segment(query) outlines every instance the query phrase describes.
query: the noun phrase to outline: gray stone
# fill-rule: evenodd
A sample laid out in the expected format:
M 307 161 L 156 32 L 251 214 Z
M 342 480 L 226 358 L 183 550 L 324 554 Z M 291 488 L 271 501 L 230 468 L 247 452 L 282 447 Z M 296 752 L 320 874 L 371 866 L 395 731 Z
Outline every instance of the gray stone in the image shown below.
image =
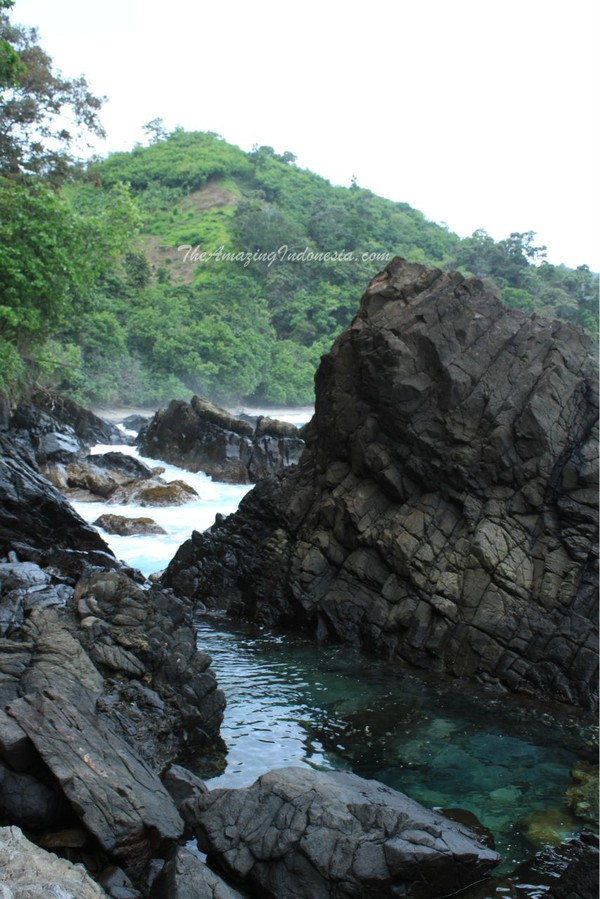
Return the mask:
M 183 833 L 183 823 L 172 800 L 156 775 L 131 750 L 127 743 L 90 711 L 77 708 L 55 691 L 47 690 L 35 695 L 29 695 L 10 704 L 7 710 L 29 736 L 43 760 L 61 785 L 65 794 L 88 830 L 95 836 L 106 851 L 126 861 L 131 871 L 141 874 L 149 862 L 154 849 L 160 851 L 161 844 L 177 839 Z
M 0 894 L 3 899 L 49 899 L 53 897 L 64 899 L 106 899 L 107 895 L 100 886 L 96 884 L 81 865 L 76 865 L 38 847 L 27 839 L 18 827 L 0 827 Z
M 154 885 L 151 894 L 151 899 L 242 899 L 242 894 L 231 887 L 205 864 L 188 850 L 181 847 L 176 850 L 173 857 L 168 860 L 163 871 Z
M 260 894 L 285 899 L 344 897 L 406 897 L 424 899 L 449 896 L 486 877 L 501 857 L 483 845 L 469 829 L 427 809 L 405 796 L 379 783 L 341 772 L 324 773 L 302 768 L 283 768 L 268 772 L 246 789 L 216 789 L 185 804 L 184 813 L 194 827 L 200 848 L 233 880 Z

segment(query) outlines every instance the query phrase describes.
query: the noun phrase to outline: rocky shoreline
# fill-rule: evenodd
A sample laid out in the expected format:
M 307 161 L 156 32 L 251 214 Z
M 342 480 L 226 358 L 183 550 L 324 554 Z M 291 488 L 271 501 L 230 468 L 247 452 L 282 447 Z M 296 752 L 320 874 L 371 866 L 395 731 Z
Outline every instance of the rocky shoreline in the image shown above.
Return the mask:
M 219 465 L 251 479 L 266 475 L 236 513 L 182 547 L 159 584 L 118 562 L 97 532 L 75 513 L 62 493 L 76 491 L 109 498 L 153 488 L 161 496 L 160 473 L 113 453 L 89 457 L 91 444 L 124 442 L 123 432 L 66 400 L 43 393 L 15 411 L 0 434 L 0 884 L 16 899 L 38 894 L 125 899 L 364 897 L 432 898 L 452 895 L 487 878 L 501 858 L 476 832 L 379 783 L 351 775 L 290 768 L 270 772 L 246 789 L 209 790 L 185 765 L 190 756 L 223 752 L 219 732 L 225 701 L 209 656 L 196 645 L 193 612 L 206 603 L 255 620 L 296 626 L 438 672 L 588 707 L 593 705 L 594 503 L 591 499 L 597 420 L 593 359 L 582 331 L 509 313 L 479 283 L 394 261 L 367 290 L 358 317 L 323 360 L 318 376 L 316 416 L 300 436 L 271 421 L 246 424 L 198 398 L 157 414 L 143 436 L 145 451 L 198 468 L 207 446 L 219 448 Z M 590 835 L 573 845 L 550 897 L 593 897 L 598 842 Z M 185 846 L 193 834 L 209 865 Z
M 316 372 L 316 415 L 302 433 L 307 444 L 298 465 L 263 480 L 244 498 L 237 513 L 182 545 L 162 581 L 177 593 L 263 624 L 299 627 L 322 640 L 335 640 L 431 671 L 593 709 L 598 707 L 598 370 L 592 338 L 577 327 L 509 310 L 480 281 L 396 260 L 370 283 L 353 323 L 340 335 Z

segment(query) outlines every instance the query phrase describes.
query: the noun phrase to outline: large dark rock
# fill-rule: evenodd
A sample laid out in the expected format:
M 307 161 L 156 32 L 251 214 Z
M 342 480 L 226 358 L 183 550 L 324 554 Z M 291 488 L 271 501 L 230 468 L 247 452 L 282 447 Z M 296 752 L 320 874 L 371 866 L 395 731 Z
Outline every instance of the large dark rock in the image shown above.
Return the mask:
M 111 551 L 95 529 L 89 525 L 78 515 L 55 487 L 39 473 L 35 461 L 22 445 L 9 434 L 0 434 L 0 557 L 14 550 L 21 560 L 56 566 L 78 575 L 87 564 L 111 566 L 117 564 Z
M 18 406 L 12 415 L 11 427 L 16 430 L 23 430 L 28 432 L 36 449 L 45 436 L 51 434 L 76 438 L 80 445 L 89 447 L 98 444 L 124 444 L 130 441 L 116 425 L 101 418 L 64 395 L 45 391 L 39 391 L 33 395 L 28 403 Z
M 194 396 L 190 402 L 172 401 L 167 409 L 158 411 L 143 434 L 141 452 L 149 457 L 163 460 L 192 471 L 203 471 L 216 480 L 237 483 L 250 483 L 293 464 L 299 459 L 304 445 L 295 426 L 262 417 L 256 424 L 234 416 L 202 397 Z
M 179 847 L 168 861 L 152 888 L 151 899 L 243 899 L 242 894 L 228 885 L 214 872 L 198 858 L 185 848 Z
M 597 899 L 599 892 L 599 866 L 600 858 L 598 837 L 594 834 L 582 834 L 579 839 L 570 842 L 564 849 L 567 859 L 567 863 L 556 884 L 551 886 L 547 895 L 549 899 Z
M 261 622 L 291 624 L 429 669 L 582 705 L 596 703 L 597 633 L 597 366 L 592 338 L 573 325 L 507 310 L 482 282 L 395 259 L 368 287 L 355 320 L 323 358 L 316 377 L 316 413 L 303 433 L 308 442 L 298 468 L 261 482 L 242 502 L 239 512 L 183 545 L 166 571 L 165 582 L 178 592 Z
M 202 795 L 184 806 L 184 813 L 193 823 L 200 848 L 235 882 L 247 885 L 261 896 L 277 899 L 368 897 L 380 899 L 397 896 L 424 899 L 449 896 L 486 877 L 501 857 L 480 843 L 471 831 L 419 805 L 408 797 L 381 784 L 344 772 L 319 772 L 302 768 L 283 768 L 266 773 L 247 789 L 217 789 Z
M 147 866 L 153 853 L 161 851 L 161 846 L 178 838 L 183 832 L 183 823 L 171 798 L 154 772 L 132 752 L 128 743 L 107 727 L 92 713 L 85 709 L 77 709 L 67 698 L 50 689 L 25 697 L 9 705 L 8 710 L 30 738 L 42 758 L 56 778 L 87 829 L 95 836 L 106 851 L 126 862 L 130 870 L 139 876 Z
M 157 587 L 143 590 L 121 572 L 93 572 L 78 583 L 74 595 L 81 624 L 78 637 L 96 666 L 114 684 L 101 701 L 102 707 L 114 726 L 135 742 L 137 751 L 156 766 L 162 766 L 187 750 L 197 752 L 218 739 L 225 703 L 224 695 L 218 687 L 209 656 L 197 648 L 196 633 L 192 623 L 190 604 Z

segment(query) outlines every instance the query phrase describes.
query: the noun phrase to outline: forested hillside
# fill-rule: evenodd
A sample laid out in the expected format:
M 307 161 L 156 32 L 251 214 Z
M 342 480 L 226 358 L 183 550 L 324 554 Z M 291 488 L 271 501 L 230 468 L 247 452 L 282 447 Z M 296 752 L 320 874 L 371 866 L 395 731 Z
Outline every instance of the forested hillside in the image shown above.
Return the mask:
M 154 403 L 197 392 L 223 402 L 245 399 L 265 403 L 308 403 L 313 399 L 313 374 L 320 356 L 352 318 L 366 284 L 394 255 L 495 280 L 508 306 L 571 320 L 597 333 L 597 278 L 585 265 L 573 270 L 548 264 L 532 232 L 513 234 L 498 243 L 481 230 L 463 240 L 407 205 L 386 200 L 356 185 L 337 187 L 315 174 L 297 167 L 293 154 L 262 146 L 247 153 L 213 133 L 165 132 L 159 119 L 146 126 L 149 144 L 77 166 L 68 153 L 73 136 L 51 128 L 53 117 L 69 106 L 81 127 L 101 132 L 97 114 L 100 102 L 90 93 L 84 80 L 57 80 L 33 33 L 13 27 L 0 11 L 0 145 L 0 390 L 16 392 L 34 380 L 65 389 L 85 403 Z

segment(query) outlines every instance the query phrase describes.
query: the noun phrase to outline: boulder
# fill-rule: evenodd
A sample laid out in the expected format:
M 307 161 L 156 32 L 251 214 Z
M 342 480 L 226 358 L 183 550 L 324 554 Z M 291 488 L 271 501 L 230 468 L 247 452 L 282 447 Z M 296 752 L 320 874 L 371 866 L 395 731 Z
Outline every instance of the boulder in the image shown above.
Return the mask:
M 161 847 L 169 841 L 175 840 L 183 833 L 183 823 L 171 798 L 153 771 L 132 753 L 130 746 L 91 712 L 83 708 L 77 708 L 66 698 L 54 690 L 48 689 L 27 696 L 10 704 L 7 710 L 28 735 L 43 760 L 61 785 L 62 789 L 84 824 L 108 853 L 124 860 L 130 870 L 139 876 L 145 869 L 155 851 L 160 853 Z
M 118 489 L 110 498 L 111 504 L 135 504 L 144 507 L 182 505 L 198 497 L 197 491 L 185 482 L 178 479 L 166 483 L 162 478 L 156 477 L 148 480 L 135 481 Z
M 93 522 L 94 526 L 101 528 L 108 533 L 122 536 L 143 535 L 157 535 L 168 533 L 152 519 L 147 517 L 128 518 L 124 516 L 106 513 L 100 516 Z
M 151 899 L 243 899 L 242 894 L 232 888 L 196 856 L 187 849 L 179 847 L 168 861 L 152 888 Z
M 82 446 L 92 446 L 98 444 L 123 444 L 129 442 L 122 431 L 114 424 L 101 418 L 65 395 L 43 390 L 39 390 L 33 394 L 28 403 L 19 405 L 12 416 L 11 425 L 13 429 L 22 429 L 27 430 L 35 442 L 45 434 L 56 433 L 75 435 Z
M 190 402 L 172 401 L 166 410 L 159 410 L 142 436 L 141 451 L 149 457 L 161 459 L 192 471 L 202 471 L 216 480 L 234 483 L 249 483 L 296 463 L 304 445 L 296 427 L 270 419 L 259 419 L 257 424 L 233 415 L 202 397 L 194 396 Z
M 303 768 L 281 768 L 265 774 L 246 789 L 215 789 L 185 804 L 183 813 L 192 822 L 199 846 L 228 877 L 270 899 L 293 899 L 360 896 L 381 899 L 403 895 L 412 899 L 435 899 L 453 894 L 485 878 L 501 857 L 481 843 L 471 831 L 419 805 L 408 797 L 381 784 L 344 772 L 320 772 Z
M 86 523 L 72 508 L 68 502 L 54 486 L 39 473 L 35 461 L 17 440 L 10 434 L 0 434 L 0 557 L 15 550 L 21 561 L 32 561 L 42 565 L 54 565 L 76 577 L 88 563 L 114 567 L 118 564 L 109 548 L 95 529 Z
M 0 893 L 4 899 L 41 899 L 47 897 L 60 897 L 60 899 L 106 899 L 107 895 L 101 887 L 95 883 L 83 867 L 72 863 L 40 848 L 28 840 L 17 826 L 0 828 Z
M 568 860 L 566 866 L 560 875 L 557 883 L 551 886 L 547 894 L 548 899 L 597 899 L 599 892 L 599 863 L 600 859 L 598 837 L 594 834 L 582 834 L 579 839 L 571 841 L 564 849 Z
M 356 317 L 323 358 L 316 376 L 316 410 L 303 432 L 307 444 L 298 466 L 261 481 L 243 500 L 237 513 L 184 543 L 169 566 L 162 581 L 182 595 L 268 625 L 291 625 L 432 671 L 468 678 L 497 687 L 585 706 L 596 706 L 598 647 L 597 499 L 598 441 L 597 363 L 592 338 L 574 325 L 508 310 L 479 280 L 395 259 L 367 288 Z
M 143 590 L 123 573 L 97 571 L 81 579 L 76 588 L 74 598 L 82 627 L 78 632 L 78 638 L 101 673 L 117 683 L 100 699 L 102 711 L 123 736 L 133 741 L 139 754 L 155 766 L 162 767 L 184 751 L 192 749 L 196 752 L 218 740 L 225 702 L 224 694 L 218 687 L 209 656 L 197 648 L 196 633 L 192 623 L 191 604 L 156 586 Z
M 135 458 L 119 452 L 111 452 L 103 454 L 96 454 L 78 458 L 71 461 L 66 468 L 66 488 L 89 491 L 93 495 L 108 499 L 120 488 L 124 488 L 134 484 L 138 486 L 145 481 L 155 478 L 155 472 L 141 461 Z M 46 466 L 45 470 L 49 475 L 55 484 L 59 476 L 60 468 Z

